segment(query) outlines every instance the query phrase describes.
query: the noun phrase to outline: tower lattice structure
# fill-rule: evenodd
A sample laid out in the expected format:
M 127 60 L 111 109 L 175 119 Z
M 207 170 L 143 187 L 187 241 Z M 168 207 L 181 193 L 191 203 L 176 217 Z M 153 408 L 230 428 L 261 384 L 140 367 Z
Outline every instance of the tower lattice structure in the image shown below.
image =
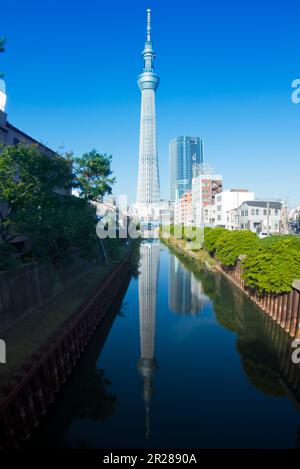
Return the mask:
M 137 188 L 137 206 L 143 209 L 151 208 L 151 205 L 160 203 L 160 189 L 158 160 L 156 126 L 155 93 L 159 84 L 159 77 L 154 71 L 154 65 L 155 53 L 153 49 L 151 37 L 151 12 L 148 8 L 147 13 L 147 37 L 144 49 L 142 55 L 144 62 L 143 72 L 138 76 L 138 84 L 141 91 L 141 105 L 140 128 L 139 157 L 138 183 Z

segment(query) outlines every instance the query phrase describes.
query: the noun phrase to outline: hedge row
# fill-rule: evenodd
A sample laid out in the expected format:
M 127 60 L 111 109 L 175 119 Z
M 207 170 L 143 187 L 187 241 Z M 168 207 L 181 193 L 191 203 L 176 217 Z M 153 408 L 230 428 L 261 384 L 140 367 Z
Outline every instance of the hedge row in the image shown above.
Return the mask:
M 247 286 L 257 289 L 260 293 L 264 292 L 277 294 L 291 291 L 293 280 L 300 278 L 300 238 L 292 235 L 280 236 L 274 236 L 262 239 L 259 239 L 256 234 L 246 230 L 236 231 L 230 231 L 223 228 L 205 228 L 205 248 L 218 259 L 223 266 L 234 266 L 237 260 L 240 255 L 246 255 L 242 262 L 243 272 L 243 276 Z

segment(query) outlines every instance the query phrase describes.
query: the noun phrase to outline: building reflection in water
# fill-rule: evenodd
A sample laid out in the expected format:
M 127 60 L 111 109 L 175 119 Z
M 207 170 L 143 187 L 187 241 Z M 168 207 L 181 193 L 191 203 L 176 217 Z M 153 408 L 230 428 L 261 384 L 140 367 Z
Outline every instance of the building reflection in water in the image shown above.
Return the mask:
M 160 250 L 160 246 L 157 241 L 141 243 L 140 252 L 140 263 L 139 288 L 139 313 L 140 335 L 140 349 L 141 355 L 138 364 L 138 369 L 143 379 L 144 386 L 143 393 L 143 397 L 145 405 L 146 415 L 146 438 L 149 438 L 150 432 L 150 407 L 152 398 L 153 390 L 152 382 L 154 373 L 157 369 L 157 364 L 155 358 L 155 336 L 156 314 L 157 290 Z
M 205 304 L 210 300 L 208 298 L 204 293 L 201 282 L 197 279 L 193 273 L 185 268 L 184 267 L 179 259 L 175 256 L 170 256 L 169 261 L 169 309 L 173 312 L 177 314 L 195 315 L 200 314 L 203 309 Z
M 168 297 L 169 309 L 174 313 L 186 315 L 196 315 L 201 313 L 207 302 L 213 305 L 214 314 L 218 323 L 237 335 L 236 349 L 240 355 L 242 367 L 249 381 L 258 390 L 269 396 L 278 397 L 288 396 L 300 410 L 300 366 L 292 363 L 291 356 L 291 338 L 269 316 L 264 313 L 241 291 L 222 275 L 205 272 L 197 275 L 192 272 L 175 256 L 170 255 L 169 260 L 169 274 Z M 146 438 L 150 437 L 150 408 L 153 391 L 153 379 L 157 366 L 155 358 L 155 338 L 156 316 L 157 290 L 160 250 L 160 244 L 154 241 L 142 243 L 140 250 L 139 305 L 140 340 L 141 356 L 138 363 L 138 369 L 143 379 L 143 393 L 146 415 Z M 300 446 L 300 426 L 296 446 Z
M 214 277 L 215 292 L 214 308 L 218 322 L 228 329 L 237 333 L 237 349 L 240 355 L 242 367 L 249 381 L 254 385 L 256 389 L 270 396 L 277 397 L 288 396 L 300 412 L 300 366 L 292 361 L 292 349 L 291 344 L 293 340 L 270 316 L 263 312 L 251 302 L 241 290 L 231 285 L 229 281 L 222 276 Z M 300 448 L 300 425 L 295 440 L 296 447 Z M 230 310 L 233 314 L 229 314 Z

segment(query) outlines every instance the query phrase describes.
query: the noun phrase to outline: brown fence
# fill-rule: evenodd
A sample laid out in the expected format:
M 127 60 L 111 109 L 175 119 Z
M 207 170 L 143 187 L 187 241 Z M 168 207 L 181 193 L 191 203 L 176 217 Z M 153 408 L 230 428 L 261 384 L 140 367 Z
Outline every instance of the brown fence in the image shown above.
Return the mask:
M 300 381 L 299 364 L 293 363 L 291 356 L 291 337 L 287 334 L 278 326 L 271 316 L 267 315 L 264 315 L 263 328 L 264 340 L 269 343 L 272 351 L 277 362 L 277 372 L 280 379 L 280 384 L 285 391 L 292 399 L 298 408 L 300 408 Z
M 300 281 L 298 280 L 293 283 L 292 290 L 291 292 L 277 295 L 273 294 L 260 294 L 253 289 L 247 288 L 243 279 L 242 278 L 242 255 L 233 268 L 223 268 L 224 272 L 233 280 L 235 284 L 242 288 L 255 303 L 278 324 L 293 338 L 300 338 Z

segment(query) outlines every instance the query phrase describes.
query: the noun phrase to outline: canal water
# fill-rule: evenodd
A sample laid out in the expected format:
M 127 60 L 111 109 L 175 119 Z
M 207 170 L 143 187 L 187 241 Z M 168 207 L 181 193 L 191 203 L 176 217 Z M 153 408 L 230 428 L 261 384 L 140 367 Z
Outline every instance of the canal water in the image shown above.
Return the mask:
M 292 448 L 299 446 L 300 408 L 297 400 L 300 396 L 299 370 L 291 361 L 292 351 L 288 337 L 238 289 L 221 274 L 204 271 L 192 261 L 179 257 L 157 241 L 144 241 L 140 248 L 139 276 L 132 277 L 120 307 L 116 306 L 97 333 L 74 373 L 51 409 L 27 445 L 33 447 L 108 448 Z

